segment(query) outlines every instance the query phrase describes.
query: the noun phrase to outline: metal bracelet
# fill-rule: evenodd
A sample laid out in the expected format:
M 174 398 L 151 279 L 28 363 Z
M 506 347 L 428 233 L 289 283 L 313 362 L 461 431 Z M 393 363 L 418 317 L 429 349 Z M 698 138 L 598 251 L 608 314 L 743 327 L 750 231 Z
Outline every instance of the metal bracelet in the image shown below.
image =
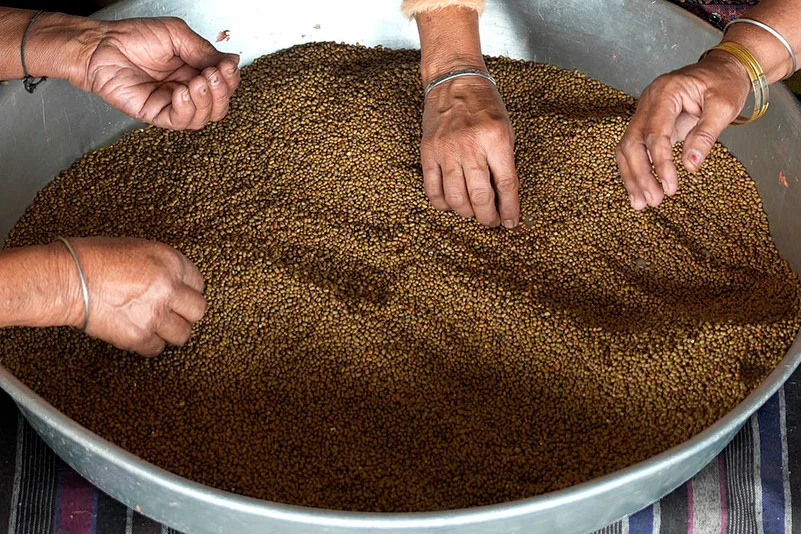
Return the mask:
M 700 57 L 699 61 L 704 59 L 708 54 L 714 50 L 719 50 L 724 51 L 734 56 L 742 65 L 746 71 L 751 82 L 754 96 L 754 109 L 750 117 L 746 116 L 740 115 L 730 124 L 735 125 L 743 125 L 754 121 L 763 116 L 767 111 L 769 107 L 769 86 L 763 69 L 758 61 L 748 49 L 741 45 L 732 41 L 727 41 L 715 46 L 704 52 Z
M 82 291 L 85 309 L 85 316 L 83 325 L 80 330 L 85 332 L 88 326 L 89 320 L 89 294 L 85 276 L 76 252 L 67 239 L 57 235 L 56 239 L 65 245 L 72 257 L 77 268 L 82 288 Z
M 496 81 L 488 72 L 477 69 L 462 69 L 449 72 L 437 77 L 430 82 L 427 86 L 424 93 L 424 100 L 434 87 L 454 78 L 466 76 L 479 76 L 489 81 L 497 87 Z
M 790 56 L 792 63 L 792 71 L 783 80 L 789 79 L 797 71 L 797 65 L 796 56 L 789 42 L 777 31 L 770 26 L 758 20 L 747 18 L 737 18 L 728 23 L 725 27 L 723 31 L 725 33 L 731 25 L 738 23 L 745 23 L 754 25 L 766 31 L 776 38 L 787 50 Z
M 29 75 L 25 61 L 25 56 L 24 52 L 29 33 L 32 26 L 37 19 L 44 11 L 39 11 L 33 15 L 33 16 L 29 22 L 22 39 L 20 49 L 21 62 L 24 76 L 23 79 L 23 86 L 28 93 L 33 94 L 37 87 L 42 83 L 48 79 L 45 75 L 37 79 L 30 75 Z

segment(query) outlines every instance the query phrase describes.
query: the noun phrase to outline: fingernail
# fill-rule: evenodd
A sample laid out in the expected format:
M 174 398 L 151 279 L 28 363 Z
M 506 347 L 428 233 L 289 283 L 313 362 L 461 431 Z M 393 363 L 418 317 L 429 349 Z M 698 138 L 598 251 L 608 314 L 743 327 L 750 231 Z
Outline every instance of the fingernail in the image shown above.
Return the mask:
M 651 194 L 647 191 L 644 191 L 643 194 L 645 198 L 647 203 L 650 204 L 652 198 Z
M 702 159 L 702 156 L 700 152 L 696 150 L 691 150 L 689 153 L 689 158 L 692 164 L 697 168 L 699 167 Z
M 236 72 L 239 69 L 236 67 L 231 67 L 227 69 L 226 75 L 229 76 L 233 76 Z
M 634 196 L 630 194 L 629 197 L 631 206 L 634 208 L 635 206 L 635 201 Z
M 200 94 L 204 96 L 208 94 L 208 90 L 205 86 L 200 89 Z
M 182 100 L 188 102 L 190 99 L 191 98 L 188 90 L 186 90 L 186 89 L 182 91 L 181 96 Z
M 516 227 L 516 225 L 513 220 L 509 219 L 505 219 L 503 223 L 506 228 L 508 229 L 512 229 Z
M 211 87 L 215 87 L 219 86 L 220 82 L 220 78 L 217 74 L 213 74 L 209 80 Z

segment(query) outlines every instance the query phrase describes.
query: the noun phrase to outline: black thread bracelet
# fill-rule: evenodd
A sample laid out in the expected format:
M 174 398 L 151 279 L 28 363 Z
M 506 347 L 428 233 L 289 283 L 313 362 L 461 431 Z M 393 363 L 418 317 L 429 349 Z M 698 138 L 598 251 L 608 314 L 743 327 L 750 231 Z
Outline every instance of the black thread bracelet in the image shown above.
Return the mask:
M 25 61 L 25 56 L 24 52 L 29 32 L 32 26 L 37 19 L 44 11 L 40 9 L 30 20 L 23 36 L 20 49 L 21 62 L 24 76 L 23 80 L 23 86 L 28 93 L 33 94 L 37 87 L 42 83 L 48 79 L 45 75 L 37 79 L 29 74 L 27 68 Z

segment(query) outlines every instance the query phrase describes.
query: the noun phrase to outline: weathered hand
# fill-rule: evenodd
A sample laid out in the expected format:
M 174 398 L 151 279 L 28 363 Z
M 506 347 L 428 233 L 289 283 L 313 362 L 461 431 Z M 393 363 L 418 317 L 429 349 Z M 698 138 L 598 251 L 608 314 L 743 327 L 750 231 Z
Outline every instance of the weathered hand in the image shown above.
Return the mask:
M 130 238 L 111 238 L 94 237 L 69 239 L 82 265 L 90 295 L 90 318 L 86 332 L 121 349 L 152 357 L 161 353 L 167 345 L 183 345 L 190 337 L 192 325 L 203 317 L 206 307 L 203 278 L 197 267 L 178 251 L 162 243 Z M 68 259 L 61 263 L 69 272 L 60 273 L 59 279 L 67 281 L 71 305 L 67 315 L 68 324 L 78 327 L 82 326 L 84 319 L 84 306 L 79 279 L 74 264 L 70 265 Z M 63 247 L 59 242 L 52 245 Z M 69 254 L 64 247 L 63 254 Z
M 682 163 L 689 172 L 696 172 L 710 152 L 720 134 L 738 114 L 744 105 L 750 88 L 749 78 L 743 66 L 727 53 L 715 51 L 698 63 L 659 77 L 647 87 L 643 93 L 634 116 L 616 151 L 616 159 L 633 208 L 640 211 L 647 206 L 656 207 L 661 203 L 665 194 L 672 196 L 678 189 L 677 171 L 673 163 L 672 146 L 679 141 L 684 141 Z M 657 177 L 652 172 L 652 165 Z
M 71 82 L 83 89 L 97 94 L 116 108 L 141 121 L 171 129 L 200 129 L 210 121 L 219 121 L 227 114 L 230 98 L 239 83 L 238 55 L 220 53 L 207 41 L 191 30 L 185 22 L 176 18 L 143 18 L 102 23 L 95 35 L 99 37 L 95 46 L 90 46 L 85 69 Z
M 471 77 L 455 78 L 434 88 L 426 99 L 423 121 L 423 133 L 421 153 L 425 190 L 432 204 L 439 210 L 453 210 L 466 218 L 475 216 L 480 223 L 490 226 L 503 225 L 513 229 L 519 222 L 518 180 L 514 159 L 514 135 L 505 106 L 496 88 L 486 80 Z

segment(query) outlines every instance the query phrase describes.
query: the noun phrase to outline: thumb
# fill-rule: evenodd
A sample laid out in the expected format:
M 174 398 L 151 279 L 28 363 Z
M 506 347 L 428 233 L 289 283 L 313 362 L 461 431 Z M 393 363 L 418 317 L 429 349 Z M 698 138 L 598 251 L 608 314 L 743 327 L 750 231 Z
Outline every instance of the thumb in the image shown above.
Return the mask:
M 178 19 L 170 19 L 168 27 L 175 52 L 184 62 L 196 69 L 201 70 L 211 66 L 217 66 L 222 61 L 227 59 L 238 65 L 240 57 L 236 54 L 223 53 L 219 51 L 208 41 L 192 30 L 185 21 Z
M 721 99 L 716 99 L 707 103 L 704 107 L 699 121 L 688 133 L 685 140 L 682 157 L 682 162 L 685 168 L 692 173 L 697 171 L 711 151 L 719 136 L 737 115 L 737 111 L 735 107 Z

